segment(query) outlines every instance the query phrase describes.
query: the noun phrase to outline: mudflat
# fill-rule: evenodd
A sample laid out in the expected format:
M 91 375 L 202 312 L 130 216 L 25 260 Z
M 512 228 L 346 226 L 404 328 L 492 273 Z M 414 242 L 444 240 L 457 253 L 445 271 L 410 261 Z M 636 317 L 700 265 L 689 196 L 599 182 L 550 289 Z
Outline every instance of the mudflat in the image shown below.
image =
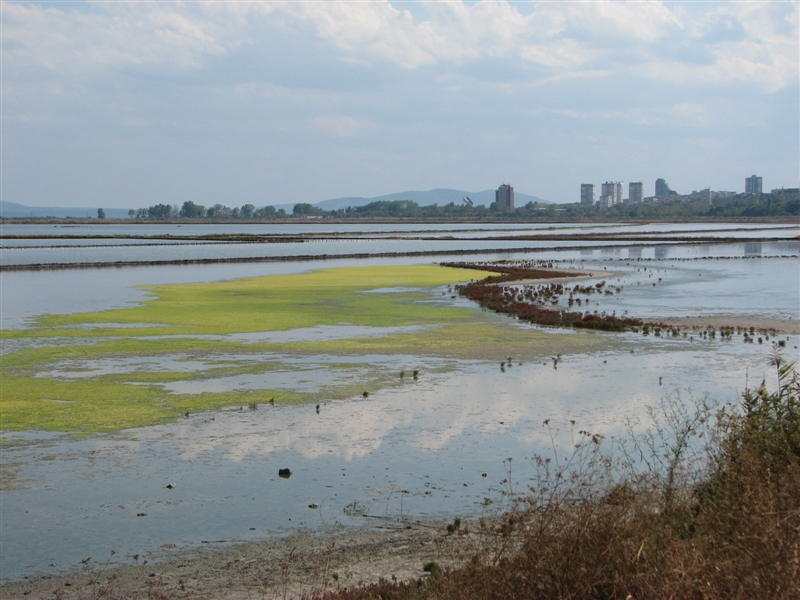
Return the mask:
M 43 575 L 0 586 L 0 597 L 7 599 L 66 599 L 111 598 L 129 599 L 153 597 L 234 600 L 299 598 L 321 592 L 386 580 L 408 581 L 428 577 L 424 565 L 434 562 L 441 567 L 455 566 L 471 556 L 480 538 L 478 523 L 465 523 L 456 532 L 448 532 L 446 522 L 387 522 L 379 527 L 333 532 L 323 535 L 297 535 L 272 541 L 247 543 L 220 550 L 203 550 L 179 554 L 167 561 L 156 564 L 142 564 L 142 559 L 125 558 L 132 564 L 103 568 L 104 557 L 92 557 L 81 571 L 59 576 Z

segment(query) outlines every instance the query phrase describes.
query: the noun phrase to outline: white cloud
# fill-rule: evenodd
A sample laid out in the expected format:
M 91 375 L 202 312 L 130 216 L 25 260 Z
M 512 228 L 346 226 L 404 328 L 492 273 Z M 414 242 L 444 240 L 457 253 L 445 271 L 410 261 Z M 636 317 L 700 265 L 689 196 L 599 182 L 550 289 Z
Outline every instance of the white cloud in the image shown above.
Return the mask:
M 312 129 L 324 133 L 331 134 L 343 137 L 351 137 L 357 135 L 362 125 L 355 119 L 346 115 L 324 115 L 314 118 L 311 124 Z
M 594 54 L 584 45 L 574 40 L 563 40 L 559 41 L 525 46 L 520 49 L 520 56 L 526 60 L 547 67 L 562 69 L 577 68 L 589 62 Z
M 214 25 L 182 12 L 178 5 L 171 6 L 138 4 L 133 8 L 123 4 L 109 8 L 109 12 L 88 13 L 31 5 L 3 3 L 4 64 L 15 68 L 38 67 L 64 74 L 91 73 L 98 69 L 131 65 L 171 65 L 183 68 L 200 67 L 204 56 L 223 53 L 224 48 L 216 38 Z
M 798 10 L 796 2 L 789 13 L 777 15 L 768 3 L 713 4 L 701 20 L 688 16 L 682 9 L 659 2 L 554 2 L 537 4 L 531 15 L 522 15 L 513 4 L 503 1 L 487 0 L 468 5 L 461 2 L 424 2 L 431 19 L 417 22 L 409 11 L 396 9 L 387 1 L 365 2 L 283 2 L 248 4 L 217 2 L 189 5 L 181 3 L 102 3 L 90 12 L 17 4 L 3 4 L 6 65 L 31 66 L 71 73 L 130 65 L 169 66 L 187 70 L 202 67 L 209 57 L 226 54 L 279 28 L 324 41 L 343 61 L 368 67 L 388 63 L 404 69 L 453 65 L 503 58 L 526 61 L 558 72 L 595 70 L 615 64 L 639 64 L 639 76 L 686 80 L 721 81 L 754 80 L 777 90 L 798 80 Z M 714 57 L 713 64 L 695 64 L 694 55 L 707 51 Z M 669 55 L 676 46 L 689 47 L 682 58 Z
M 519 189 L 556 201 L 574 197 L 573 177 L 583 180 L 587 163 L 644 160 L 652 139 L 659 139 L 658 162 L 691 160 L 681 151 L 698 139 L 719 139 L 740 154 L 739 163 L 750 164 L 753 152 L 760 152 L 759 162 L 796 180 L 797 130 L 798 2 L 563 2 L 517 3 L 504 1 L 330 2 L 108 2 L 32 4 L 2 2 L 5 195 L 20 202 L 71 202 L 100 195 L 101 185 L 90 186 L 84 168 L 123 206 L 145 198 L 170 202 L 192 198 L 204 203 L 227 193 L 258 203 L 267 200 L 264 188 L 312 202 L 339 195 L 377 195 L 405 189 L 447 186 L 484 189 L 498 180 L 512 180 Z M 149 174 L 119 182 L 119 149 Z M 739 168 L 721 151 L 716 168 L 727 173 Z M 306 162 L 324 166 L 326 172 L 310 178 Z M 751 121 L 750 140 L 736 125 Z M 713 159 L 704 154 L 706 171 Z
M 671 107 L 671 114 L 682 120 L 695 124 L 701 125 L 709 122 L 710 118 L 709 109 L 707 106 L 697 103 L 678 103 Z

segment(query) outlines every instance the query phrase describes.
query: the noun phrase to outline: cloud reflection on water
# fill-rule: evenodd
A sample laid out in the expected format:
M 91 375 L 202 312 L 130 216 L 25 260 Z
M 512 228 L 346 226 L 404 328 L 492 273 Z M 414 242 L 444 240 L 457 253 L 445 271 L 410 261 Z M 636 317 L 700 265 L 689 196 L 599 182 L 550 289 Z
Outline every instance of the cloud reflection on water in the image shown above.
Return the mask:
M 328 454 L 350 462 L 359 459 L 388 443 L 395 452 L 407 447 L 422 451 L 438 451 L 463 439 L 512 436 L 519 443 L 533 447 L 550 444 L 550 434 L 541 427 L 542 420 L 551 418 L 560 445 L 570 445 L 569 420 L 574 418 L 577 427 L 610 434 L 620 431 L 626 418 L 646 418 L 645 409 L 678 390 L 699 398 L 707 394 L 719 402 L 734 401 L 747 382 L 769 375 L 768 349 L 753 354 L 734 342 L 697 342 L 646 339 L 639 342 L 650 351 L 645 352 L 565 356 L 554 369 L 552 362 L 516 365 L 501 372 L 499 364 L 462 360 L 453 372 L 425 373 L 418 383 L 409 378 L 399 387 L 382 390 L 368 398 L 323 403 L 317 415 L 313 405 L 293 406 L 261 405 L 257 411 L 225 411 L 210 421 L 200 415 L 168 427 L 172 435 L 181 440 L 176 457 L 191 461 L 213 454 L 234 462 L 291 450 L 310 461 Z M 138 438 L 156 442 L 164 433 L 159 427 L 139 431 Z M 729 389 L 719 386 L 720 380 L 729 382 Z

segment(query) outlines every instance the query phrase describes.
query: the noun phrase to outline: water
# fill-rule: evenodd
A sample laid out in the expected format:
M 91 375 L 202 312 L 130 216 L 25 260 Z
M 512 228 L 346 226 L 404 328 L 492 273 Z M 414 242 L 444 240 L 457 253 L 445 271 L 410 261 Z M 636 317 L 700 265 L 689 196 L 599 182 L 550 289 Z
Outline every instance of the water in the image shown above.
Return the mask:
M 367 253 L 372 254 L 466 250 L 484 251 L 494 249 L 507 252 L 517 249 L 556 249 L 588 244 L 595 247 L 618 246 L 619 242 L 598 242 L 492 239 L 501 236 L 522 236 L 545 232 L 566 235 L 619 233 L 655 242 L 668 235 L 686 237 L 713 236 L 730 238 L 759 236 L 776 240 L 796 237 L 800 231 L 796 226 L 776 225 L 749 225 L 665 224 L 632 226 L 590 225 L 501 224 L 468 226 L 447 224 L 426 225 L 231 225 L 90 225 L 65 228 L 56 226 L 52 231 L 43 225 L 3 225 L 3 236 L 36 235 L 60 235 L 58 239 L 36 238 L 32 239 L 0 238 L 0 266 L 65 263 L 150 262 L 154 261 L 261 258 L 280 258 L 324 255 L 330 257 Z M 233 243 L 202 239 L 202 236 L 227 234 L 271 234 L 324 236 L 317 239 L 312 237 L 303 242 Z M 185 240 L 142 239 L 143 236 L 168 236 L 193 236 L 197 239 Z M 140 236 L 136 239 L 88 239 L 84 236 Z M 420 236 L 427 239 L 409 239 Z
M 537 249 L 568 248 L 575 244 L 571 242 L 549 241 L 541 242 L 525 240 L 521 241 L 496 240 L 490 241 L 476 241 L 380 239 L 342 239 L 344 240 L 277 243 L 196 243 L 174 244 L 168 246 L 147 244 L 124 246 L 115 245 L 93 246 L 77 246 L 66 248 L 5 248 L 0 256 L 0 266 L 63 263 L 88 263 L 145 262 L 172 260 L 237 259 L 253 258 L 326 257 L 332 258 L 356 254 L 386 254 L 391 253 L 476 251 L 491 250 L 510 251 L 529 248 Z M 614 242 L 599 242 L 595 245 L 614 245 Z
M 630 334 L 613 351 L 563 357 L 556 370 L 550 361 L 518 365 L 501 372 L 495 362 L 427 360 L 419 382 L 409 378 L 401 387 L 322 405 L 318 415 L 313 406 L 261 406 L 256 410 L 225 410 L 195 415 L 176 423 L 78 440 L 51 440 L 6 447 L 3 455 L 15 489 L 3 490 L 3 577 L 13 578 L 39 570 L 58 571 L 78 567 L 85 557 L 103 558 L 116 550 L 115 561 L 130 562 L 133 553 L 153 561 L 167 556 L 170 548 L 197 548 L 207 541 L 234 543 L 302 530 L 322 530 L 336 526 L 362 526 L 376 519 L 398 520 L 474 516 L 505 506 L 504 489 L 526 490 L 534 473 L 527 461 L 537 452 L 548 452 L 552 436 L 566 453 L 578 428 L 609 436 L 622 434 L 625 418 L 646 418 L 645 408 L 671 392 L 733 402 L 746 382 L 772 378 L 768 350 L 734 342 L 644 339 Z M 413 357 L 365 357 L 397 370 Z M 508 476 L 506 458 L 513 458 L 511 484 L 500 484 Z M 292 469 L 289 480 L 277 477 L 280 468 Z
M 4 433 L 2 460 L 4 486 L 0 493 L 1 579 L 15 579 L 35 573 L 75 569 L 86 556 L 131 563 L 133 554 L 156 561 L 176 550 L 195 549 L 288 534 L 408 519 L 467 517 L 506 506 L 508 489 L 525 490 L 534 474 L 528 459 L 554 445 L 566 453 L 576 428 L 612 436 L 623 433 L 626 419 L 645 420 L 647 407 L 672 394 L 735 403 L 744 386 L 774 381 L 770 344 L 744 344 L 739 336 L 730 341 L 596 333 L 603 349 L 564 355 L 555 369 L 550 355 L 500 371 L 498 362 L 412 356 L 275 356 L 282 368 L 270 373 L 269 383 L 290 389 L 323 387 L 332 376 L 358 379 L 368 368 L 390 373 L 420 368 L 421 378 L 340 401 L 323 402 L 318 415 L 313 405 L 241 407 L 192 415 L 175 423 L 77 439 L 42 432 Z M 535 242 L 375 240 L 289 244 L 187 244 L 170 246 L 97 244 L 97 248 L 3 249 L 2 256 L 59 258 L 123 256 L 178 255 L 221 257 L 265 248 L 273 252 L 329 254 L 331 248 L 505 248 L 508 252 L 459 256 L 456 260 L 537 259 L 557 261 L 556 267 L 602 270 L 607 285 L 623 288 L 612 296 L 592 296 L 591 309 L 650 318 L 705 315 L 794 319 L 800 317 L 799 242 L 785 238 L 787 230 L 762 226 L 653 225 L 629 227 L 606 224 L 564 228 L 575 231 L 679 232 L 730 237 L 723 229 L 752 230 L 766 237 L 763 243 L 674 244 L 546 242 L 535 253 L 513 250 Z M 149 292 L 137 286 L 222 280 L 354 265 L 427 264 L 432 257 L 376 258 L 360 260 L 334 258 L 323 261 L 165 266 L 0 273 L 2 328 L 26 328 L 38 314 L 107 310 L 146 301 Z M 83 377 L 129 369 L 168 370 L 178 360 L 181 370 L 206 369 L 203 358 L 178 356 L 102 359 L 83 371 L 51 364 L 50 376 Z M 147 226 L 132 231 L 299 233 L 343 226 Z M 265 387 L 266 377 L 250 374 L 204 379 L 194 391 Z M 287 340 L 315 340 L 377 333 L 326 327 L 276 333 Z M 349 227 L 351 233 L 452 231 L 471 226 L 379 226 Z M 73 230 L 80 234 L 132 230 L 131 226 L 94 225 Z M 798 358 L 798 336 L 783 336 L 786 358 Z M 526 233 L 544 226 L 506 225 L 480 229 Z M 465 299 L 445 296 L 436 301 L 470 305 Z M 278 469 L 288 467 L 294 472 L 289 480 L 278 477 Z M 20 343 L 3 342 L 2 352 L 12 352 Z M 555 339 L 571 332 L 546 330 Z
M 431 223 L 404 224 L 400 223 L 384 224 L 367 223 L 361 224 L 327 224 L 311 219 L 308 223 L 264 224 L 223 223 L 186 225 L 153 223 L 139 224 L 92 224 L 70 225 L 28 224 L 3 224 L 0 234 L 20 236 L 179 236 L 186 235 L 201 236 L 231 234 L 270 235 L 328 234 L 341 233 L 367 234 L 374 233 L 397 233 L 416 234 L 422 232 L 469 232 L 478 230 L 497 233 L 516 232 L 533 233 L 551 230 L 557 232 L 613 233 L 720 232 L 744 231 L 748 232 L 793 230 L 797 234 L 797 225 L 730 223 L 665 223 L 631 224 L 599 223 L 485 223 L 461 224 Z
M 0 274 L 0 323 L 4 329 L 23 327 L 29 319 L 42 314 L 62 314 L 118 308 L 147 300 L 148 292 L 138 287 L 171 283 L 209 282 L 256 276 L 298 273 L 316 269 L 361 265 L 431 264 L 435 259 L 423 256 L 361 259 L 329 259 L 317 261 L 191 265 L 142 266 L 104 269 L 7 272 Z M 612 248 L 545 250 L 537 252 L 465 255 L 436 258 L 441 261 L 481 261 L 507 259 L 558 261 L 563 266 L 629 271 L 636 268 L 702 270 L 706 277 L 715 278 L 715 271 L 728 272 L 735 276 L 736 285 L 744 285 L 748 292 L 739 293 L 738 310 L 747 312 L 753 302 L 771 307 L 771 312 L 783 315 L 792 311 L 797 315 L 798 265 L 790 260 L 716 260 L 749 256 L 775 256 L 795 257 L 800 255 L 800 242 L 759 243 L 757 255 L 748 244 L 713 244 L 697 246 L 671 245 L 616 246 Z M 694 286 L 684 278 L 687 287 L 663 286 L 658 291 L 677 290 L 672 296 L 691 312 L 693 297 L 700 285 Z M 711 286 L 704 285 L 706 301 L 704 307 L 718 315 L 718 303 L 727 304 L 728 294 L 719 296 Z M 640 309 L 649 310 L 646 316 L 653 315 L 654 297 L 650 294 L 637 305 L 627 307 L 631 314 Z M 629 285 L 624 299 L 631 302 L 637 296 Z M 658 261 L 658 264 L 636 264 L 637 260 Z M 662 303 L 660 311 L 665 314 L 670 309 Z M 690 266 L 686 259 L 696 259 Z M 771 297 L 768 303 L 764 301 L 765 296 Z M 619 305 L 621 311 L 627 306 Z

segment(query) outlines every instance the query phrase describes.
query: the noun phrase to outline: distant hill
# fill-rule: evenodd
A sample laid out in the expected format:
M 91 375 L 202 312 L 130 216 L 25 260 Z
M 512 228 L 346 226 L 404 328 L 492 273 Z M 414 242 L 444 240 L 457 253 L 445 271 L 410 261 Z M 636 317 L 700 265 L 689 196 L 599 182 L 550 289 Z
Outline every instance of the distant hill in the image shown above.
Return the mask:
M 4 201 L 0 201 L 0 218 L 36 218 L 53 217 L 62 218 L 71 217 L 78 218 L 97 217 L 97 208 L 77 207 L 46 207 L 28 206 L 12 202 Z M 128 209 L 103 208 L 108 218 L 126 218 L 128 215 Z
M 434 204 L 445 205 L 450 203 L 461 204 L 464 196 L 469 196 L 475 205 L 483 205 L 488 206 L 495 201 L 495 190 L 486 190 L 478 192 L 472 192 L 450 189 L 436 189 L 428 191 L 409 191 L 390 194 L 373 198 L 353 197 L 348 197 L 325 200 L 314 205 L 325 210 L 336 210 L 342 208 L 362 206 L 372 202 L 381 201 L 412 200 L 422 206 Z M 531 202 L 540 202 L 549 204 L 553 202 L 515 191 L 515 205 L 519 207 Z

